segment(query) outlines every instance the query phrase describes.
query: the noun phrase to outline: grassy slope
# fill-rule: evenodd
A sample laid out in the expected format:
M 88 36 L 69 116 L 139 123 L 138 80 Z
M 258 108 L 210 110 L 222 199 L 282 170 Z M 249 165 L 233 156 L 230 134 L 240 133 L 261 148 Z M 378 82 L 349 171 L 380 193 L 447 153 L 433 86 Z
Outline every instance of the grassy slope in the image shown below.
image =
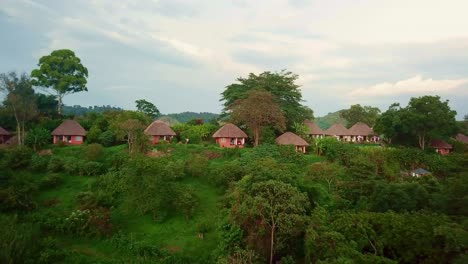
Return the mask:
M 199 200 L 198 210 L 193 218 L 188 220 L 179 215 L 172 216 L 165 221 L 160 223 L 156 222 L 149 216 L 143 216 L 138 214 L 125 212 L 120 209 L 115 210 L 112 216 L 113 222 L 118 226 L 121 231 L 136 237 L 138 241 L 143 241 L 174 251 L 178 251 L 193 256 L 207 256 L 215 249 L 218 243 L 219 237 L 217 230 L 210 230 L 205 236 L 203 240 L 198 238 L 197 229 L 197 225 L 201 222 L 215 223 L 218 211 L 217 203 L 221 195 L 220 191 L 198 179 L 187 179 L 183 183 L 191 186 L 196 189 Z M 88 190 L 88 186 L 94 182 L 96 178 L 90 177 L 86 177 L 63 175 L 64 181 L 58 187 L 40 192 L 38 199 L 39 203 L 38 211 L 52 211 L 66 217 L 70 212 L 76 208 L 76 197 L 79 192 Z M 116 260 L 128 257 L 116 252 L 112 245 L 108 241 L 104 239 L 68 238 L 62 238 L 63 246 L 69 249 L 80 253 L 88 257 L 90 261 L 101 261 Z M 56 198 L 60 200 L 59 204 L 52 207 L 47 207 L 43 205 L 44 201 Z M 39 178 L 45 175 L 35 175 Z M 65 151 L 73 151 L 73 149 L 69 149 Z

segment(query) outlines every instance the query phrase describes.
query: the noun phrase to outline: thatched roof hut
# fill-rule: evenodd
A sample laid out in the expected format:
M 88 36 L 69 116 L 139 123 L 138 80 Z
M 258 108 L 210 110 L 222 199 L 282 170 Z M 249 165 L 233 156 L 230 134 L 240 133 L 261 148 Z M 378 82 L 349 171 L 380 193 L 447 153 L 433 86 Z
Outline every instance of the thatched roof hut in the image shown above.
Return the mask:
M 354 136 L 363 136 L 374 135 L 374 132 L 372 128 L 371 128 L 366 124 L 362 122 L 358 122 L 352 126 L 348 131 L 349 135 Z
M 153 122 L 145 129 L 144 133 L 147 135 L 154 136 L 176 136 L 176 133 L 164 122 L 160 120 L 157 120 Z
M 51 134 L 55 136 L 83 136 L 87 135 L 85 130 L 77 121 L 73 120 L 65 120 L 64 122 L 55 129 L 53 130 Z
M 302 138 L 295 134 L 291 132 L 287 132 L 276 138 L 276 142 L 281 145 L 286 145 L 305 146 L 309 146 L 309 144 Z
M 238 127 L 235 125 L 231 123 L 227 123 L 223 126 L 213 134 L 212 138 L 247 138 L 248 136 L 247 134 Z
M 334 136 L 348 136 L 349 134 L 349 132 L 344 125 L 337 123 L 333 125 L 325 131 L 325 135 Z
M 0 128 L 0 136 L 10 136 L 11 134 L 5 129 L 1 127 Z
M 466 144 L 468 144 L 468 136 L 467 136 L 463 134 L 459 133 L 458 135 L 457 133 L 456 140 Z
M 324 135 L 325 133 L 317 124 L 311 121 L 307 120 L 305 121 L 304 122 L 304 126 L 305 124 L 308 128 L 309 129 L 308 134 L 311 135 Z

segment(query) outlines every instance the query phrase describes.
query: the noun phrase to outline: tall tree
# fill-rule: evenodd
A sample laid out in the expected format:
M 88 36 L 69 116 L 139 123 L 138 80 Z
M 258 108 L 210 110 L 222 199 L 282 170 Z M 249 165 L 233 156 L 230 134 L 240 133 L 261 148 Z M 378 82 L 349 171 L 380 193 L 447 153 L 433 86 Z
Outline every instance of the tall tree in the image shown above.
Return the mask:
M 66 49 L 56 50 L 49 55 L 41 57 L 38 64 L 39 68 L 35 69 L 31 72 L 32 82 L 33 85 L 47 88 L 52 88 L 58 100 L 58 114 L 62 115 L 63 97 L 69 94 L 88 90 L 86 86 L 87 82 L 88 72 L 87 68 L 82 65 L 80 60 L 73 51 Z
M 267 91 L 274 95 L 281 109 L 284 113 L 287 119 L 289 128 L 295 122 L 302 122 L 306 119 L 313 120 L 313 111 L 309 108 L 301 104 L 303 100 L 301 92 L 299 88 L 300 86 L 295 83 L 299 76 L 291 72 L 283 70 L 279 72 L 274 73 L 267 71 L 257 75 L 252 73 L 246 78 L 241 77 L 236 80 L 239 82 L 228 85 L 223 93 L 220 101 L 224 101 L 224 114 L 229 114 L 231 107 L 237 100 L 247 98 L 250 91 L 255 90 L 262 89 Z
M 151 118 L 154 119 L 160 116 L 161 114 L 157 107 L 152 103 L 146 100 L 142 99 L 135 101 L 136 105 L 138 111 L 143 113 L 147 115 Z
M 307 196 L 291 185 L 280 181 L 268 180 L 268 181 L 253 183 L 250 188 L 238 190 L 241 196 L 238 200 L 240 204 L 233 206 L 231 214 L 240 226 L 248 226 L 252 227 L 246 232 L 255 232 L 258 234 L 248 234 L 255 236 L 261 236 L 262 231 L 269 233 L 269 263 L 274 263 L 275 253 L 284 246 L 288 244 L 288 239 L 301 233 L 306 223 L 306 210 L 309 206 L 309 202 Z
M 457 127 L 455 117 L 457 112 L 452 110 L 448 104 L 449 100 L 441 101 L 440 96 L 421 96 L 423 97 L 411 98 L 409 103 L 405 110 L 404 118 L 406 125 L 418 138 L 419 147 L 424 150 L 427 142 L 432 139 L 438 137 L 446 137 L 451 136 L 456 133 Z
M 397 134 L 401 132 L 403 124 L 401 119 L 402 117 L 402 109 L 398 103 L 395 103 L 390 106 L 388 110 L 381 114 L 377 119 L 374 127 L 374 131 L 382 135 L 385 140 L 391 145 L 393 139 L 397 136 Z
M 8 110 L 14 117 L 16 121 L 16 134 L 19 145 L 23 145 L 25 137 L 25 128 L 26 122 L 34 118 L 37 114 L 36 98 L 33 90 L 31 84 L 29 77 L 24 73 L 19 76 L 16 72 L 10 72 L 9 74 L 0 74 L 0 91 L 3 91 L 6 95 L 4 104 Z
M 234 123 L 242 123 L 247 125 L 253 131 L 254 137 L 254 145 L 258 147 L 261 131 L 261 129 L 266 126 L 272 126 L 279 130 L 284 130 L 286 121 L 283 113 L 275 99 L 275 97 L 270 92 L 263 90 L 251 90 L 245 99 L 238 99 L 237 101 L 230 105 L 231 117 Z
M 340 112 L 340 116 L 348 121 L 348 125 L 349 127 L 353 125 L 358 122 L 362 122 L 367 124 L 372 127 L 375 123 L 380 113 L 380 112 L 379 108 L 370 106 L 362 106 L 359 104 L 355 104 L 357 105 L 352 105 L 349 109 L 343 110 Z

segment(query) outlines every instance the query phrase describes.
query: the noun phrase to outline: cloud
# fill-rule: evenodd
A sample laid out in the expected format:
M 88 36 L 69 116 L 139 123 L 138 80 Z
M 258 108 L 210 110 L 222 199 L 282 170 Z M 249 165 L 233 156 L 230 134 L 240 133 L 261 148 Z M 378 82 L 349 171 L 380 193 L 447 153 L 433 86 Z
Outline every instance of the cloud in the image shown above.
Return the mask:
M 374 97 L 397 96 L 407 94 L 443 94 L 452 93 L 458 90 L 462 86 L 468 83 L 468 79 L 442 80 L 425 79 L 419 75 L 411 78 L 393 83 L 386 82 L 377 84 L 372 86 L 353 90 L 350 94 L 351 97 Z

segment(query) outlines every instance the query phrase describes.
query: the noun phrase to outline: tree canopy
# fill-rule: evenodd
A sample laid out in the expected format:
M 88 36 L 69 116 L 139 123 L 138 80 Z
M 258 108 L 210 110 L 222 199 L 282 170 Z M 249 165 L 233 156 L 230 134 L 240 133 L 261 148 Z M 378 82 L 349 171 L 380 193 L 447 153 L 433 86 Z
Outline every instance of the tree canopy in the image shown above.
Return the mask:
M 252 131 L 254 136 L 254 145 L 258 147 L 262 127 L 268 126 L 270 125 L 281 131 L 285 129 L 286 120 L 284 115 L 278 103 L 277 104 L 273 94 L 264 90 L 251 90 L 245 99 L 238 99 L 237 101 L 230 105 L 231 115 L 231 119 L 236 123 L 246 124 Z
M 375 123 L 380 113 L 380 112 L 379 108 L 370 106 L 362 106 L 359 104 L 355 104 L 357 105 L 352 105 L 349 109 L 343 110 L 340 112 L 340 116 L 345 119 L 347 120 L 349 128 L 353 125 L 358 122 L 362 122 L 372 127 Z
M 41 57 L 38 64 L 39 68 L 35 69 L 31 72 L 32 84 L 39 87 L 52 88 L 58 100 L 58 113 L 62 115 L 63 97 L 66 95 L 78 92 L 87 91 L 87 86 L 86 88 L 88 73 L 87 68 L 82 65 L 81 60 L 77 57 L 73 51 L 66 49 L 52 51 L 52 54 Z
M 227 86 L 224 92 L 221 94 L 224 107 L 223 111 L 225 115 L 229 113 L 233 104 L 238 100 L 247 98 L 250 91 L 255 90 L 262 89 L 269 92 L 275 96 L 275 99 L 284 113 L 288 123 L 287 124 L 290 128 L 294 122 L 302 122 L 306 119 L 313 119 L 313 111 L 306 106 L 302 105 L 302 94 L 299 88 L 300 86 L 295 83 L 299 76 L 289 71 L 282 71 L 274 73 L 267 71 L 257 75 L 251 72 L 247 78 L 241 77 L 237 79 L 238 83 L 234 83 Z
M 138 111 L 143 113 L 150 117 L 150 118 L 154 119 L 160 116 L 161 114 L 157 107 L 152 103 L 144 99 L 140 99 L 135 101 L 136 105 Z

